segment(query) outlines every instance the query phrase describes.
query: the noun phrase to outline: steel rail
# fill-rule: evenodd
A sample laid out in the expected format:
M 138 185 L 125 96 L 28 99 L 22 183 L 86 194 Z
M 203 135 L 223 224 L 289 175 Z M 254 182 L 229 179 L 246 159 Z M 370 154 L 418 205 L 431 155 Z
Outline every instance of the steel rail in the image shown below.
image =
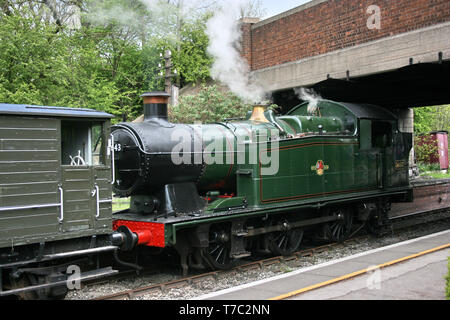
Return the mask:
M 164 292 L 169 289 L 180 288 L 190 284 L 210 279 L 217 279 L 220 275 L 249 270 L 256 268 L 262 269 L 263 267 L 286 261 L 298 260 L 299 258 L 307 256 L 312 256 L 316 253 L 321 253 L 341 243 L 332 243 L 325 245 L 301 250 L 287 257 L 283 256 L 272 257 L 243 264 L 236 267 L 230 270 L 225 270 L 213 271 L 197 275 L 182 278 L 163 283 L 151 285 L 103 296 L 92 299 L 93 300 L 115 300 L 132 299 L 137 296 L 154 292 Z M 356 239 L 349 239 L 343 243 L 347 243 Z

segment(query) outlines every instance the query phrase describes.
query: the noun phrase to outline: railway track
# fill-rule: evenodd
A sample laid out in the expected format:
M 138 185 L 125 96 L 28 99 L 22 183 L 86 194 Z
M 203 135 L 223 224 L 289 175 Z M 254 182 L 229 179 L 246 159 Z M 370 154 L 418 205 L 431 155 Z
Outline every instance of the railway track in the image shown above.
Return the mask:
M 332 243 L 313 247 L 300 250 L 289 256 L 281 256 L 259 259 L 254 261 L 246 262 L 230 270 L 224 271 L 213 271 L 156 284 L 149 285 L 123 291 L 94 298 L 93 300 L 131 300 L 137 297 L 158 292 L 163 293 L 169 290 L 186 287 L 203 281 L 216 280 L 221 278 L 234 276 L 232 274 L 243 273 L 252 270 L 261 270 L 269 266 L 286 262 L 297 261 L 303 258 L 312 256 L 341 247 L 349 246 L 356 243 L 361 243 L 368 240 L 369 235 L 360 235 L 340 243 Z M 424 213 L 417 212 L 404 216 L 391 218 L 391 226 L 392 230 L 404 229 L 409 227 L 450 218 L 450 208 Z
M 170 289 L 179 288 L 202 281 L 212 279 L 216 279 L 221 276 L 226 275 L 230 275 L 237 272 L 244 272 L 253 269 L 261 269 L 267 266 L 286 261 L 298 260 L 302 257 L 312 256 L 314 254 L 323 252 L 330 249 L 339 243 L 334 243 L 302 250 L 297 252 L 290 256 L 286 257 L 280 256 L 267 258 L 251 262 L 248 262 L 238 266 L 230 270 L 213 271 L 183 278 L 167 282 L 129 290 L 95 298 L 92 300 L 114 300 L 133 299 L 137 296 L 151 293 L 157 291 L 163 292 Z M 355 239 L 345 241 L 346 244 L 350 241 L 355 241 Z

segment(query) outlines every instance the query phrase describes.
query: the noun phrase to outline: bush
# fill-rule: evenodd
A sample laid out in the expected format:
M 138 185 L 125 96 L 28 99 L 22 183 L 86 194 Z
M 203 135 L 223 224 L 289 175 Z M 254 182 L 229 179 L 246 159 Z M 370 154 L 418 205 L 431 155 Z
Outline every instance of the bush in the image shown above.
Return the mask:
M 238 97 L 229 91 L 224 90 L 215 85 L 210 86 L 202 85 L 198 93 L 194 95 L 181 96 L 179 99 L 179 105 L 169 107 L 169 120 L 174 123 L 195 123 L 193 122 L 209 123 L 220 122 L 226 119 L 236 119 L 245 118 L 248 112 L 253 110 L 253 105 L 244 102 Z M 277 105 L 273 104 L 266 108 L 273 111 L 279 108 Z
M 236 118 L 245 117 L 246 113 L 252 109 L 252 106 L 248 104 L 244 104 L 238 97 L 227 91 L 222 91 L 215 85 L 211 86 L 202 86 L 198 94 L 185 96 L 180 97 L 178 106 L 172 106 L 169 111 L 169 119 L 175 123 L 191 123 L 196 122 L 208 123 L 221 121 L 228 118 Z
M 418 162 L 417 165 L 419 169 L 420 172 L 425 172 L 440 171 L 440 164 L 438 163 L 429 164 L 429 163 Z
M 415 148 L 415 152 L 417 161 L 421 163 L 430 163 L 430 159 L 434 157 L 432 156 L 438 153 L 438 147 L 436 142 L 432 140 L 432 136 L 427 136 L 429 137 L 424 137 L 421 143 L 416 143 Z

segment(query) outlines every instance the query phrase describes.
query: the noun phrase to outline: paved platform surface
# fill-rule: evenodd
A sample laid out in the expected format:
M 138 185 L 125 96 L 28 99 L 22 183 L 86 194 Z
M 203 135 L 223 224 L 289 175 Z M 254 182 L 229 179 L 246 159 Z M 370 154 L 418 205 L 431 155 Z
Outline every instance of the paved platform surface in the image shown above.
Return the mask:
M 438 249 L 443 246 L 450 245 L 450 230 L 407 241 L 306 268 L 271 278 L 195 298 L 195 300 L 251 300 L 284 299 L 298 300 L 305 299 L 324 300 L 328 299 L 351 300 L 394 300 L 398 299 L 407 300 L 445 300 L 445 277 L 448 273 L 447 264 L 447 259 L 450 255 L 450 247 Z M 437 251 L 428 252 L 431 248 Z M 412 259 L 402 260 L 407 257 Z

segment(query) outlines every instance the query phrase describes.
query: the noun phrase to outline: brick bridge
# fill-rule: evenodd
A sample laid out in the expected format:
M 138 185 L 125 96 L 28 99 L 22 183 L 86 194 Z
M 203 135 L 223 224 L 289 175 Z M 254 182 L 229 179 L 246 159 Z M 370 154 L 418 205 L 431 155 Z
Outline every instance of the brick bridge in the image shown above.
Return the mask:
M 342 101 L 372 103 L 395 109 L 450 103 L 450 0 L 314 0 L 310 2 L 266 20 L 242 19 L 242 54 L 248 61 L 254 77 L 264 84 L 269 91 L 273 92 L 274 101 L 288 109 L 300 101 L 292 89 L 299 86 L 312 87 L 325 98 Z

